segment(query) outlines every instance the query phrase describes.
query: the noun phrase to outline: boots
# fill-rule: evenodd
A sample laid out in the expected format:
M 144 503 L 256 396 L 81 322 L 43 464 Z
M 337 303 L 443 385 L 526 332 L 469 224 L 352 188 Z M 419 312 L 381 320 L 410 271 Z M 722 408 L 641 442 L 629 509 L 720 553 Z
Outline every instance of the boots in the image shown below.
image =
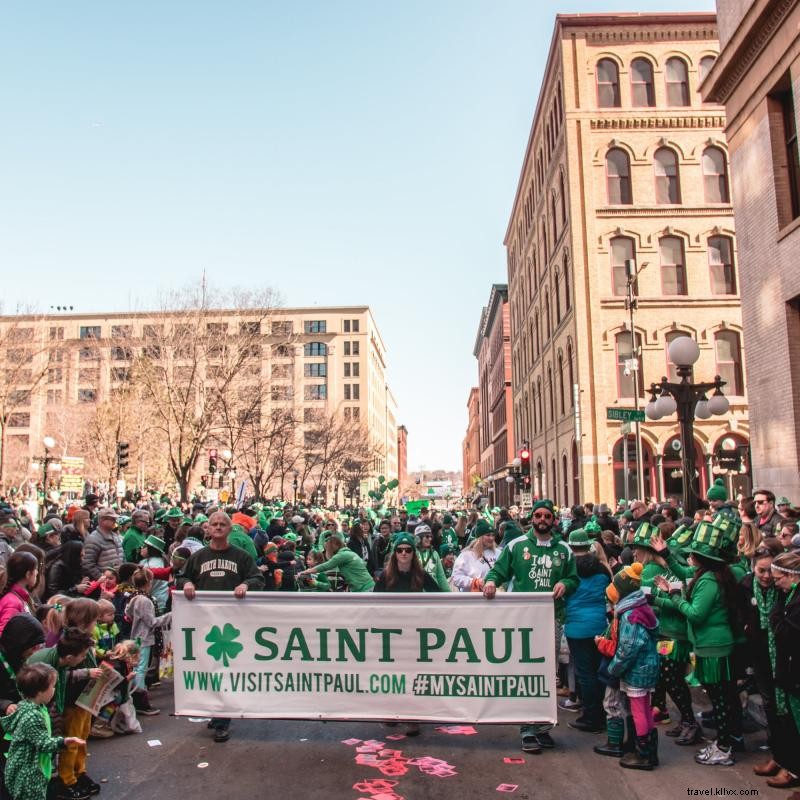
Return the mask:
M 652 732 L 644 736 L 637 736 L 636 741 L 636 750 L 632 753 L 626 753 L 619 761 L 621 767 L 625 768 L 643 770 L 652 770 L 655 766 L 651 750 Z
M 659 765 L 658 752 L 658 730 L 654 728 L 650 733 L 649 738 L 649 743 L 651 763 L 654 767 Z
M 150 702 L 148 692 L 145 690 L 140 690 L 132 692 L 132 697 L 134 706 L 138 715 L 152 716 L 160 713 L 159 709 L 153 707 Z
M 630 753 L 635 752 L 637 736 L 634 721 L 632 715 L 627 715 L 625 722 L 627 733 L 627 737 L 623 746 L 624 753 Z
M 607 741 L 604 745 L 598 745 L 593 748 L 595 753 L 606 756 L 610 756 L 618 758 L 622 757 L 624 753 L 623 747 L 624 731 L 624 721 L 618 718 L 608 717 L 606 721 Z

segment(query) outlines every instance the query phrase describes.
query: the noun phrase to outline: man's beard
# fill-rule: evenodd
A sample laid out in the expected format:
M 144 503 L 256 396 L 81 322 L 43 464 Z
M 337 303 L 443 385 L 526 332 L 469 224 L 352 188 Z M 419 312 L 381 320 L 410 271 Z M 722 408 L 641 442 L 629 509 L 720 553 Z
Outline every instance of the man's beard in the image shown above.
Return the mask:
M 536 532 L 543 535 L 547 535 L 551 532 L 552 524 L 551 522 L 537 522 L 533 524 Z

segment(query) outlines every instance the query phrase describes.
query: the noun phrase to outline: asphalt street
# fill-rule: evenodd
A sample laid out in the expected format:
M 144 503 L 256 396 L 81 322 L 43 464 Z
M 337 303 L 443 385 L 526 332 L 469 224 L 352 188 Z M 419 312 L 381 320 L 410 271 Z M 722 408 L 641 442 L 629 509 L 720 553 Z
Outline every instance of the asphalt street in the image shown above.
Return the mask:
M 574 715 L 563 711 L 555 736 L 557 749 L 533 756 L 521 753 L 515 726 L 478 726 L 474 735 L 438 733 L 435 725 L 424 725 L 419 737 L 391 740 L 399 731 L 373 723 L 252 720 L 234 721 L 230 741 L 216 745 L 205 722 L 172 716 L 171 681 L 152 691 L 153 704 L 162 709 L 161 716 L 141 718 L 144 734 L 90 741 L 89 775 L 102 782 L 101 800 L 158 800 L 169 798 L 224 800 L 228 798 L 292 798 L 296 800 L 359 800 L 363 798 L 421 800 L 482 800 L 507 796 L 524 800 L 599 798 L 606 800 L 641 798 L 660 800 L 688 797 L 687 789 L 759 790 L 759 796 L 786 800 L 787 792 L 767 788 L 765 781 L 752 775 L 751 767 L 766 758 L 757 746 L 765 741 L 763 733 L 748 735 L 748 750 L 733 767 L 703 767 L 693 763 L 694 748 L 681 748 L 662 735 L 660 751 L 661 766 L 652 772 L 622 770 L 614 759 L 594 755 L 591 747 L 603 738 L 571 730 L 566 724 Z M 388 777 L 368 763 L 356 763 L 364 742 L 385 742 L 384 750 L 401 751 L 390 757 L 412 759 L 404 774 Z M 362 752 L 361 762 L 385 757 Z M 497 791 L 502 784 L 518 787 L 510 792 Z M 504 763 L 504 758 L 524 759 L 523 763 Z M 396 784 L 375 784 L 382 779 Z

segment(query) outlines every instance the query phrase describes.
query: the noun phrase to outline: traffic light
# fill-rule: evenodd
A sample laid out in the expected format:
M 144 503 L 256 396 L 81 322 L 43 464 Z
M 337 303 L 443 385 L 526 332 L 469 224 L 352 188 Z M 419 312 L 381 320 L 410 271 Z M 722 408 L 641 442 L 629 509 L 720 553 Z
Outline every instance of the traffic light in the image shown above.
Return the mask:
M 129 464 L 129 442 L 117 442 L 117 468 L 121 470 L 125 469 Z
M 209 473 L 213 474 L 217 472 L 217 449 L 209 449 L 208 454 L 208 459 Z
M 531 470 L 531 454 L 529 448 L 524 445 L 520 452 L 520 472 L 522 476 L 530 478 Z

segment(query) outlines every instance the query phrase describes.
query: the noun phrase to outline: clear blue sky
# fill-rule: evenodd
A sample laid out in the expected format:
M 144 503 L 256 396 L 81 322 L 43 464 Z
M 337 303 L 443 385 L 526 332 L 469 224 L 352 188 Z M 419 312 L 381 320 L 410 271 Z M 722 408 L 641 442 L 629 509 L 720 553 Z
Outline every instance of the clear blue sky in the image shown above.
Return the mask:
M 4 306 L 70 304 L 83 311 L 154 307 L 159 292 L 195 281 L 205 269 L 212 283 L 270 284 L 282 292 L 286 305 L 370 304 L 389 350 L 390 382 L 409 433 L 409 468 L 460 468 L 468 389 L 478 377 L 472 351 L 480 312 L 493 282 L 506 282 L 503 241 L 556 12 L 713 10 L 713 0 L 542 3 L 535 0 L 380 0 L 353 2 L 154 0 L 123 3 L 8 0 L 0 12 L 0 268 Z

